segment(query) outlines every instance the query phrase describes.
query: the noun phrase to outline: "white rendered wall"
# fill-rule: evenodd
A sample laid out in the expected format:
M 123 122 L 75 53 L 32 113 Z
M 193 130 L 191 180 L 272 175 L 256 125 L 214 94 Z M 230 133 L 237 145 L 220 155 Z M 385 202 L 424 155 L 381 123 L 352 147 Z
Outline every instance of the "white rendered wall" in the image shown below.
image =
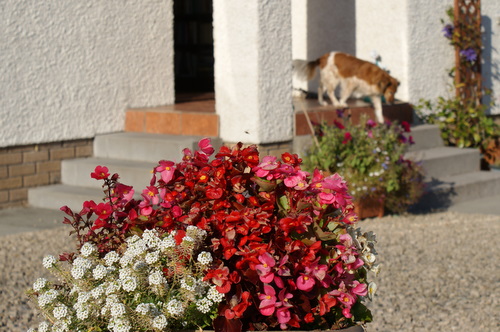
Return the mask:
M 483 36 L 483 52 L 482 56 L 483 76 L 483 83 L 485 87 L 493 91 L 493 98 L 496 105 L 490 110 L 491 114 L 500 114 L 500 39 L 500 1 L 492 0 L 484 0 L 481 2 L 482 24 L 484 33 Z M 485 100 L 484 102 L 489 102 L 489 100 Z
M 409 92 L 408 79 L 409 75 L 408 68 L 409 64 L 408 45 L 408 18 L 407 3 L 414 0 L 383 0 L 379 1 L 367 0 L 356 0 L 356 56 L 364 60 L 372 62 L 371 52 L 375 51 L 382 57 L 382 65 L 388 69 L 392 75 L 401 82 L 401 84 L 396 95 L 396 99 L 408 100 L 409 96 Z
M 453 0 L 433 2 L 433 6 L 428 6 L 428 0 L 412 0 L 407 2 L 409 6 L 407 15 L 408 23 L 408 56 L 409 60 L 408 65 L 408 96 L 407 101 L 414 103 L 418 103 L 421 98 L 426 99 L 435 100 L 440 96 L 447 97 L 454 97 L 455 93 L 453 86 L 453 79 L 447 74 L 455 65 L 455 54 L 454 47 L 449 44 L 449 40 L 444 37 L 442 30 L 444 25 L 441 21 L 449 22 L 446 12 L 448 8 L 453 7 Z
M 292 51 L 293 59 L 315 60 L 324 54 L 333 51 L 339 51 L 354 54 L 356 50 L 356 13 L 356 2 L 352 0 L 292 0 Z M 294 80 L 293 84 L 294 88 L 303 89 L 312 92 L 317 92 L 319 74 L 316 78 L 309 82 L 302 82 Z
M 225 141 L 261 144 L 287 141 L 292 139 L 293 125 L 293 111 L 291 95 L 292 85 L 291 58 L 291 6 L 289 0 L 243 1 L 214 0 L 214 43 L 216 111 L 220 119 L 220 136 Z
M 0 147 L 93 137 L 96 134 L 123 130 L 125 111 L 126 107 L 138 107 L 170 104 L 174 102 L 173 59 L 173 0 L 122 1 L 78 0 L 30 1 L 3 0 L 0 13 L 0 65 Z
M 370 54 L 371 50 L 377 50 L 382 57 L 382 62 L 401 83 L 395 98 L 417 104 L 421 98 L 433 100 L 440 96 L 447 97 L 453 97 L 452 79 L 448 75 L 448 71 L 455 65 L 454 50 L 447 39 L 443 37 L 441 20 L 448 21 L 446 10 L 454 5 L 452 0 L 440 1 L 433 1 L 431 6 L 428 0 L 384 0 L 380 1 L 364 0 L 356 0 L 356 53 L 358 57 L 371 61 Z M 485 87 L 493 90 L 496 103 L 500 105 L 500 52 L 494 51 L 500 47 L 500 1 L 492 0 L 482 1 L 483 41 L 483 83 Z M 491 110 L 491 114 L 500 114 L 500 109 L 498 105 Z

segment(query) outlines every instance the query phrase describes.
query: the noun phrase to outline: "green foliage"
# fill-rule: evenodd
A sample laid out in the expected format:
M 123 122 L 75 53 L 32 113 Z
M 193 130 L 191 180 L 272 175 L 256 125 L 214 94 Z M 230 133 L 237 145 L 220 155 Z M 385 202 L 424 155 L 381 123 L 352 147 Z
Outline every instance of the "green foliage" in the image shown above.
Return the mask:
M 416 107 L 417 112 L 424 122 L 438 125 L 441 131 L 441 136 L 445 144 L 449 146 L 456 146 L 462 148 L 466 148 L 470 147 L 484 149 L 488 144 L 490 140 L 496 137 L 500 134 L 500 129 L 493 119 L 487 116 L 485 112 L 488 107 L 483 104 L 467 103 L 461 100 L 457 97 L 446 99 L 440 96 L 435 103 L 428 100 L 421 100 Z

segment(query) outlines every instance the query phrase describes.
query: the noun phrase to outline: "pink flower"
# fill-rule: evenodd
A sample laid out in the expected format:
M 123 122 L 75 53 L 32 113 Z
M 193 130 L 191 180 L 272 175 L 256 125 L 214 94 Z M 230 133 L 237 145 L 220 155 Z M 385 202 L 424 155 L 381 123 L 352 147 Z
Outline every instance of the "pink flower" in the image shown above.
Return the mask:
M 376 127 L 377 123 L 373 120 L 372 119 L 368 119 L 366 123 L 366 125 L 368 128 L 372 128 Z
M 212 155 L 214 152 L 215 151 L 211 144 L 211 140 L 208 138 L 204 138 L 199 141 L 198 146 L 202 152 L 208 155 Z
M 274 259 L 269 253 L 265 252 L 264 254 L 259 255 L 258 260 L 262 263 L 255 266 L 256 269 L 260 279 L 263 283 L 270 283 L 274 278 L 274 274 L 272 271 L 272 267 L 274 267 L 276 263 Z
M 296 283 L 298 289 L 302 290 L 307 292 L 312 290 L 315 284 L 315 280 L 309 276 L 304 274 L 300 274 L 302 275 L 298 277 Z
M 299 181 L 300 181 L 300 177 L 295 175 L 296 176 L 290 176 L 286 178 L 285 178 L 284 182 L 287 187 L 292 188 L 298 185 Z
M 175 163 L 171 161 L 167 161 L 163 160 L 159 162 L 159 166 L 157 166 L 155 170 L 156 172 L 160 172 L 162 179 L 166 184 L 172 180 L 175 170 Z
M 316 279 L 320 280 L 320 281 L 324 279 L 327 275 L 328 266 L 323 264 L 318 264 L 319 258 L 309 266 L 305 268 L 306 272 L 313 275 Z
M 289 311 L 288 307 L 279 307 L 281 308 L 277 309 L 276 316 L 280 324 L 280 328 L 282 329 L 286 329 L 287 327 L 286 323 L 287 323 L 290 321 L 291 317 L 290 311 Z
M 344 141 L 343 139 L 342 144 L 346 144 L 350 141 L 352 140 L 352 135 L 348 132 L 347 131 L 344 135 Z
M 347 307 L 342 310 L 342 314 L 347 318 L 351 318 L 352 316 L 351 312 L 350 311 L 350 307 Z
M 345 200 L 344 196 L 340 194 L 326 193 L 323 192 L 318 195 L 320 204 L 331 204 L 335 206 L 336 207 L 340 206 L 345 205 Z
M 121 198 L 127 202 L 131 200 L 132 200 L 133 196 L 135 192 L 132 186 L 128 186 L 121 183 L 116 183 L 116 185 L 114 189 L 113 189 L 115 193 L 121 197 Z
M 367 285 L 363 283 L 358 283 L 360 282 L 356 280 L 354 281 L 353 282 L 353 287 L 351 290 L 352 293 L 361 296 L 366 296 L 368 291 L 367 290 Z
M 281 164 L 276 161 L 278 159 L 274 156 L 266 156 L 262 159 L 261 163 L 252 169 L 258 177 L 265 177 L 269 175 L 270 171 L 277 169 L 280 165 Z
M 291 276 L 289 268 L 284 265 L 288 262 L 288 255 L 285 255 L 280 259 L 278 269 L 278 275 L 283 276 Z
M 402 121 L 401 124 L 401 125 L 403 128 L 405 132 L 411 132 L 410 128 L 410 124 L 406 121 Z
M 101 165 L 97 166 L 96 166 L 95 170 L 91 174 L 91 178 L 93 178 L 97 180 L 105 179 L 110 176 L 108 168 L 104 166 L 99 166 Z
M 147 201 L 155 205 L 159 203 L 158 190 L 155 186 L 148 186 L 147 188 L 143 190 L 142 195 L 143 198 Z
M 289 303 L 289 299 L 293 298 L 293 294 L 289 293 L 288 293 L 286 289 L 282 289 L 279 294 L 278 297 L 280 301 L 279 303 L 278 301 L 279 306 L 289 307 L 293 307 L 293 305 Z
M 309 174 L 309 173 L 302 171 L 298 171 L 295 175 L 285 178 L 284 182 L 286 186 L 290 188 L 294 188 L 296 190 L 305 190 L 309 186 L 306 180 L 306 178 Z
M 273 287 L 269 285 L 264 285 L 264 294 L 260 294 L 259 297 L 261 301 L 259 305 L 259 310 L 262 314 L 266 316 L 270 316 L 274 313 L 276 306 L 276 300 L 275 291 Z
M 337 173 L 334 174 L 325 178 L 322 184 L 325 189 L 329 189 L 338 192 L 338 191 L 342 191 L 347 189 L 347 186 L 345 180 Z

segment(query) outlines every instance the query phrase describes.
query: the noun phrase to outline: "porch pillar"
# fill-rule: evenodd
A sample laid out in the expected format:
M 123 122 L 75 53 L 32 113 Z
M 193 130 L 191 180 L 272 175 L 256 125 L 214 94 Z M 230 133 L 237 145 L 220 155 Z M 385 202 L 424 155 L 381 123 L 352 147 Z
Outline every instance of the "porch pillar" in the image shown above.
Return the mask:
M 292 74 L 291 27 L 291 2 L 286 0 L 249 1 L 245 0 L 230 1 L 224 0 L 213 0 L 213 8 L 216 110 L 220 120 L 220 136 L 224 142 L 242 142 L 262 145 L 289 142 L 293 139 Z

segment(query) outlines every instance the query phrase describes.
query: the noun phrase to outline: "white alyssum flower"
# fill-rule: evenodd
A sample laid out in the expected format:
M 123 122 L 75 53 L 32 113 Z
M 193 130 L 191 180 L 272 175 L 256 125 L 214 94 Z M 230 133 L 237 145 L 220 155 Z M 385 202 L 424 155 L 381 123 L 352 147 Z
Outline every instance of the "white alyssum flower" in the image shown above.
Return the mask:
M 197 258 L 197 261 L 202 264 L 205 265 L 209 265 L 213 260 L 212 256 L 210 252 L 209 252 L 204 251 L 200 252 Z
M 93 277 L 95 280 L 99 280 L 105 277 L 108 271 L 108 269 L 103 265 L 99 264 L 93 269 L 92 274 L 93 272 Z
M 47 284 L 47 279 L 43 278 L 38 278 L 33 285 L 33 290 L 37 292 L 38 292 L 44 288 Z
M 78 319 L 83 320 L 87 319 L 89 316 L 90 311 L 89 309 L 89 305 L 86 303 L 76 303 L 73 307 L 76 311 L 76 315 Z
M 146 243 L 148 247 L 154 249 L 158 248 L 159 244 L 161 243 L 161 239 L 159 238 L 159 234 L 157 230 L 151 229 L 153 230 L 145 230 L 143 234 L 142 233 L 142 238 Z
M 136 307 L 135 311 L 141 314 L 142 315 L 147 315 L 150 311 L 150 307 L 151 303 L 141 303 Z
M 103 284 L 101 284 L 90 291 L 91 296 L 95 299 L 98 299 L 105 291 Z
M 176 244 L 174 237 L 171 235 L 167 235 L 169 236 L 164 237 L 159 245 L 159 249 L 164 252 L 171 248 L 173 248 L 177 245 Z
M 185 289 L 191 292 L 194 292 L 196 285 L 196 279 L 191 276 L 187 275 L 189 276 L 185 276 L 181 281 L 181 288 Z
M 170 300 L 166 306 L 166 308 L 167 312 L 173 316 L 179 316 L 183 314 L 184 312 L 184 308 L 181 301 L 180 301 L 176 299 L 172 299 L 174 300 Z
M 92 268 L 92 261 L 89 259 L 79 256 L 73 261 L 73 266 L 80 267 L 84 269 L 88 269 Z
M 202 240 L 206 237 L 207 233 L 206 231 L 195 226 L 191 225 L 186 228 L 186 236 L 187 236 L 194 239 L 195 240 Z
M 128 267 L 125 267 L 119 270 L 119 279 L 122 280 L 129 277 L 133 275 L 133 269 Z
M 111 266 L 112 265 L 120 260 L 120 258 L 119 254 L 115 251 L 109 251 L 104 257 L 105 263 L 107 266 Z
M 128 254 L 128 252 L 126 252 L 119 260 L 119 262 L 120 266 L 125 267 L 129 265 L 132 261 L 133 260 L 133 256 Z
M 122 317 L 118 317 L 111 319 L 111 320 L 108 325 L 108 329 L 109 331 L 118 332 L 126 332 L 130 331 L 131 327 L 130 323 L 126 318 Z
M 191 237 L 186 235 L 182 240 L 181 245 L 182 246 L 192 246 L 195 242 L 195 240 Z
M 54 317 L 57 319 L 61 319 L 65 317 L 68 313 L 68 309 L 64 304 L 60 304 L 54 308 L 53 313 Z
M 203 299 L 199 299 L 196 303 L 196 306 L 199 311 L 203 313 L 207 313 L 210 311 L 213 304 L 213 303 L 210 299 L 206 298 L 201 298 Z
M 166 281 L 161 271 L 160 271 L 157 270 L 149 274 L 148 280 L 151 285 L 160 285 L 164 283 Z
M 160 314 L 153 319 L 152 323 L 153 327 L 161 330 L 165 328 L 166 327 L 168 323 L 166 318 L 165 315 L 161 314 Z
M 38 332 L 48 332 L 50 327 L 49 323 L 45 321 L 41 322 L 38 326 Z
M 41 294 L 38 298 L 38 303 L 40 307 L 44 307 L 49 304 L 53 302 L 58 296 L 59 294 L 56 290 L 52 289 L 51 289 Z
M 128 292 L 130 292 L 134 291 L 137 287 L 137 281 L 135 277 L 131 276 L 130 276 L 123 279 L 121 279 L 121 283 L 122 289 Z
M 71 269 L 71 274 L 73 277 L 73 278 L 78 280 L 83 278 L 84 274 L 85 276 L 86 269 L 83 268 L 79 266 L 75 266 L 75 264 Z
M 91 243 L 87 242 L 80 248 L 80 252 L 81 256 L 86 257 L 88 257 L 93 253 L 97 251 L 97 249 L 95 245 Z
M 57 262 L 57 260 L 54 256 L 50 255 L 46 255 L 48 256 L 45 256 L 42 263 L 44 267 L 44 268 L 49 269 L 53 267 Z
M 78 294 L 77 303 L 86 303 L 90 300 L 91 294 L 90 292 L 81 292 Z
M 155 263 L 159 260 L 159 253 L 158 251 L 155 251 L 147 253 L 145 257 L 145 261 L 146 263 L 151 265 Z
M 225 295 L 217 291 L 216 286 L 212 285 L 209 289 L 206 297 L 212 301 L 216 303 L 218 303 L 222 301 Z
M 120 284 L 116 281 L 112 281 L 107 283 L 107 286 L 105 291 L 107 295 L 113 294 L 119 291 L 120 289 Z
M 111 308 L 110 312 L 113 317 L 120 317 L 126 314 L 126 308 L 124 304 L 122 303 L 113 303 L 111 307 Z

